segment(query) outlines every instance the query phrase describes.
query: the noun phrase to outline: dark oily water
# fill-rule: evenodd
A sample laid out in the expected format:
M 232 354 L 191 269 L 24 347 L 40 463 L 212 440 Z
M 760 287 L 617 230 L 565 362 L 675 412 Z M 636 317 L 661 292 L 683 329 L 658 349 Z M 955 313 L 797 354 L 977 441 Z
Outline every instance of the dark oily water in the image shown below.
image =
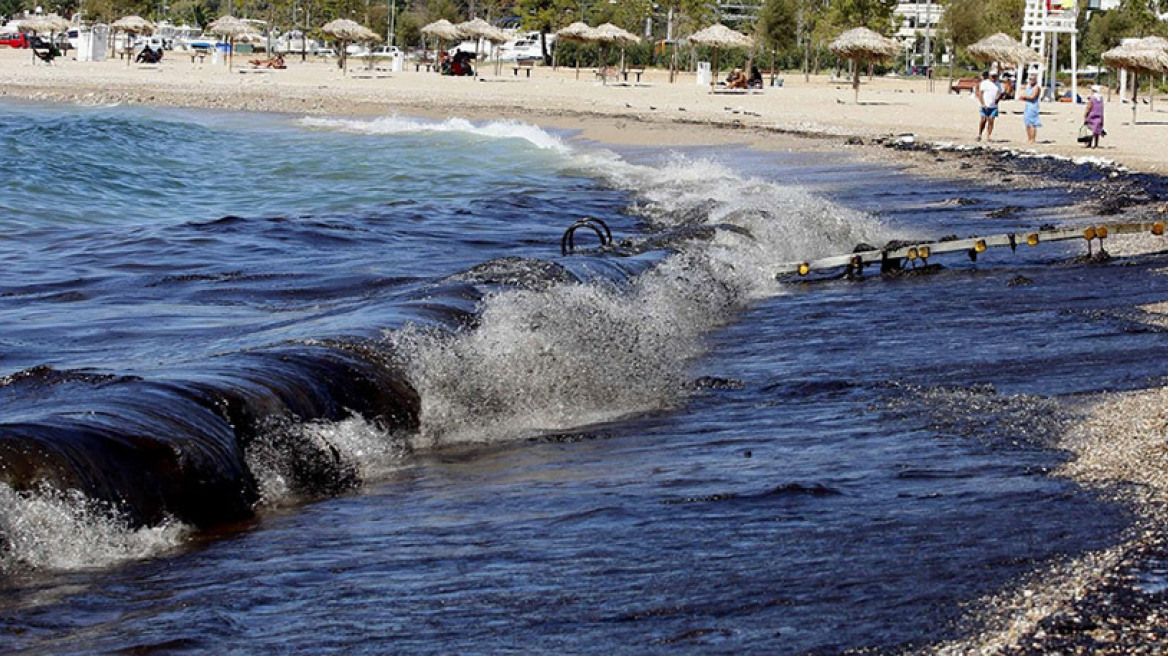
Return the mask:
M 1097 265 L 1072 264 L 1073 245 L 991 254 L 932 275 L 856 282 L 775 283 L 767 267 L 899 237 L 986 234 L 1078 218 L 1067 190 L 1000 191 L 916 178 L 842 157 L 721 150 L 610 152 L 519 124 L 317 119 L 3 106 L 0 131 L 35 152 L 73 150 L 72 165 L 26 176 L 0 193 L 10 218 L 0 248 L 13 269 L 0 294 L 0 478 L 1 648 L 16 653 L 170 652 L 280 653 L 831 653 L 852 649 L 888 650 L 954 637 L 962 607 L 1056 560 L 1113 543 L 1126 514 L 1047 474 L 1064 456 L 1048 447 L 1072 416 L 1064 401 L 1079 393 L 1144 386 L 1163 377 L 1162 335 L 1133 323 L 1130 307 L 1157 300 L 1156 256 Z M 560 235 L 580 216 L 600 217 L 616 232 L 619 247 L 597 253 L 594 234 L 577 232 L 583 254 L 560 256 Z

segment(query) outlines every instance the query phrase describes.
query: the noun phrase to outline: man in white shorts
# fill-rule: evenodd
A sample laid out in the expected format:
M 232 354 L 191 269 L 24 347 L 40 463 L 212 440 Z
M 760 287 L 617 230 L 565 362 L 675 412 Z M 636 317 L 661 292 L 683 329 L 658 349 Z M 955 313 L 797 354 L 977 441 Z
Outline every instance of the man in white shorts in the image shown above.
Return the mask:
M 980 105 L 980 120 L 977 141 L 981 141 L 983 130 L 986 134 L 986 140 L 989 141 L 992 136 L 995 120 L 998 115 L 998 100 L 1002 92 L 1002 87 L 999 85 L 997 71 L 983 73 L 983 78 L 977 89 L 977 95 Z

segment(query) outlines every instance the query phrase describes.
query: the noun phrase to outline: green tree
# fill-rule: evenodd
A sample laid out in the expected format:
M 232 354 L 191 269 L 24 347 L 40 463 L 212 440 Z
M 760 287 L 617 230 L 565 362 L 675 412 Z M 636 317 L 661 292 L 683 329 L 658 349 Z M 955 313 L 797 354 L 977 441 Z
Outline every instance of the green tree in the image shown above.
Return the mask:
M 760 8 L 755 29 L 755 33 L 764 47 L 771 50 L 782 50 L 796 46 L 799 23 L 798 19 L 799 5 L 798 0 L 766 0 L 765 4 Z
M 1024 20 L 1025 0 L 984 0 L 980 5 L 984 13 L 984 25 L 985 31 L 982 36 L 986 36 L 1000 32 L 1017 35 Z
M 570 0 L 519 0 L 518 7 L 522 28 L 540 33 L 541 50 L 545 65 L 551 65 L 551 55 L 548 49 L 547 34 L 567 25 L 570 21 L 573 9 L 580 5 Z
M 10 18 L 25 9 L 24 3 L 20 0 L 0 0 L 0 15 L 6 18 Z
M 775 68 L 776 51 L 794 49 L 797 45 L 797 40 L 799 23 L 798 18 L 798 0 L 767 0 L 764 5 L 760 8 L 754 30 L 759 42 L 770 54 L 770 63 L 772 72 Z
M 831 22 L 838 27 L 841 32 L 847 29 L 862 26 L 883 34 L 890 32 L 892 24 L 892 15 L 896 5 L 896 0 L 832 0 L 829 10 Z

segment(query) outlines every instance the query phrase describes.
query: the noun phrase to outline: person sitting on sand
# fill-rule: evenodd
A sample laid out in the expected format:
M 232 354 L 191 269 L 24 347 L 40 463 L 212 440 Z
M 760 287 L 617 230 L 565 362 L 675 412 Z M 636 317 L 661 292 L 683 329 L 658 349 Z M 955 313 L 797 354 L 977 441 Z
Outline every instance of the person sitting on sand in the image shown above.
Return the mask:
M 978 135 L 976 140 L 980 142 L 982 138 L 982 133 L 985 132 L 987 142 L 991 139 L 995 121 L 999 113 L 998 104 L 1002 89 L 998 82 L 998 75 L 997 71 L 983 72 L 983 79 L 975 91 L 980 104 L 980 118 Z
M 764 85 L 762 73 L 757 66 L 752 64 L 750 69 L 751 71 L 748 81 L 748 88 L 757 89 L 762 89 Z
M 740 68 L 736 68 L 728 75 L 726 82 L 726 87 L 729 89 L 746 89 L 747 85 L 747 79 Z
M 1087 146 L 1091 148 L 1098 148 L 1099 141 L 1100 137 L 1105 135 L 1104 127 L 1104 102 L 1101 93 L 1101 87 L 1098 85 L 1093 85 L 1086 110 L 1084 123 L 1090 128 L 1092 135 L 1091 141 L 1087 142 Z

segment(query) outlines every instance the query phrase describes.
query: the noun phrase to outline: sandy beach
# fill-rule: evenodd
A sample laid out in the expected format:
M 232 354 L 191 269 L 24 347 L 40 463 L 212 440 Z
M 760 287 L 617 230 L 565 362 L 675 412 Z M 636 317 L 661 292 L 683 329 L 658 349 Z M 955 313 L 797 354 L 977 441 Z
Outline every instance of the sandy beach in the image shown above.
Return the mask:
M 347 77 L 331 62 L 289 58 L 287 70 L 251 70 L 244 55 L 237 58 L 235 69 L 196 62 L 181 52 L 168 53 L 161 65 L 128 65 L 122 60 L 82 64 L 65 56 L 52 65 L 34 64 L 28 51 L 0 49 L 0 98 L 99 105 L 117 103 L 324 115 L 389 115 L 398 113 L 431 118 L 518 119 L 550 127 L 578 130 L 583 138 L 612 143 L 667 146 L 729 143 L 788 150 L 864 149 L 861 156 L 935 167 L 933 174 L 971 176 L 986 184 L 996 183 L 983 169 L 963 167 L 956 160 L 874 146 L 876 142 L 912 135 L 915 142 L 1036 153 L 1121 167 L 1139 172 L 1168 176 L 1168 101 L 1153 111 L 1141 103 L 1137 125 L 1131 125 L 1131 107 L 1111 96 L 1106 107 L 1107 135 L 1098 150 L 1087 150 L 1075 142 L 1084 106 L 1064 103 L 1044 104 L 1038 145 L 1026 144 L 1021 102 L 1005 102 L 992 142 L 976 144 L 977 102 L 967 95 L 946 93 L 947 80 L 936 80 L 936 91 L 928 93 L 925 81 L 882 77 L 864 81 L 857 106 L 849 82 L 787 73 L 781 86 L 750 94 L 714 94 L 684 73 L 671 85 L 665 71 L 647 71 L 639 82 L 601 83 L 590 70 L 535 68 L 529 78 L 505 63 L 498 74 L 487 64 L 482 79 L 443 77 L 423 71 L 385 72 L 354 61 Z M 1139 617 L 1118 617 L 1114 597 L 1137 594 L 1131 571 L 1164 554 L 1168 538 L 1168 480 L 1164 478 L 1167 389 L 1107 395 L 1084 402 L 1076 409 L 1086 416 L 1054 447 L 1072 452 L 1077 458 L 1057 473 L 1101 490 L 1123 490 L 1140 520 L 1121 546 L 1056 567 L 1043 586 L 1032 581 L 985 604 L 997 607 L 995 616 L 984 619 L 982 631 L 995 635 L 993 653 L 1153 653 L 1168 636 L 1168 618 L 1147 598 L 1148 611 Z M 1115 254 L 1162 251 L 1165 242 L 1144 238 L 1116 243 Z M 1150 325 L 1163 327 L 1168 308 L 1163 304 L 1142 308 Z M 928 652 L 969 653 L 962 644 L 951 644 Z M 1138 207 L 1138 211 L 1164 213 L 1164 206 Z
M 582 130 L 584 137 L 612 143 L 691 145 L 742 142 L 761 148 L 817 148 L 910 134 L 919 142 L 1035 152 L 1071 158 L 1110 160 L 1131 170 L 1168 174 L 1168 151 L 1162 146 L 1168 134 L 1168 110 L 1139 106 L 1138 125 L 1131 126 L 1130 106 L 1111 98 L 1107 106 L 1107 136 L 1096 151 L 1075 143 L 1084 108 L 1066 103 L 1045 103 L 1042 109 L 1043 127 L 1034 146 L 1026 143 L 1020 102 L 1005 101 L 991 142 L 976 144 L 977 102 L 970 95 L 947 93 L 947 80 L 935 80 L 935 91 L 928 93 L 925 80 L 877 77 L 862 83 L 859 105 L 854 104 L 850 83 L 820 75 L 807 79 L 795 72 L 782 75 L 782 86 L 743 94 L 712 93 L 685 73 L 669 84 L 667 71 L 649 70 L 639 80 L 599 82 L 593 70 L 582 70 L 578 80 L 572 67 L 535 67 L 530 77 L 504 63 L 498 70 L 484 63 L 479 79 L 445 77 L 408 67 L 399 73 L 367 68 L 365 62 L 353 60 L 346 77 L 332 61 L 289 58 L 287 70 L 250 70 L 247 56 L 239 56 L 233 68 L 194 61 L 184 52 L 173 52 L 159 65 L 127 65 L 121 59 L 89 64 L 62 57 L 51 65 L 34 63 L 28 51 L 0 49 L 0 96 L 93 104 L 125 103 L 316 114 L 380 115 L 398 113 L 434 118 L 515 118 L 548 126 Z M 784 139 L 784 135 L 821 138 L 813 141 Z

